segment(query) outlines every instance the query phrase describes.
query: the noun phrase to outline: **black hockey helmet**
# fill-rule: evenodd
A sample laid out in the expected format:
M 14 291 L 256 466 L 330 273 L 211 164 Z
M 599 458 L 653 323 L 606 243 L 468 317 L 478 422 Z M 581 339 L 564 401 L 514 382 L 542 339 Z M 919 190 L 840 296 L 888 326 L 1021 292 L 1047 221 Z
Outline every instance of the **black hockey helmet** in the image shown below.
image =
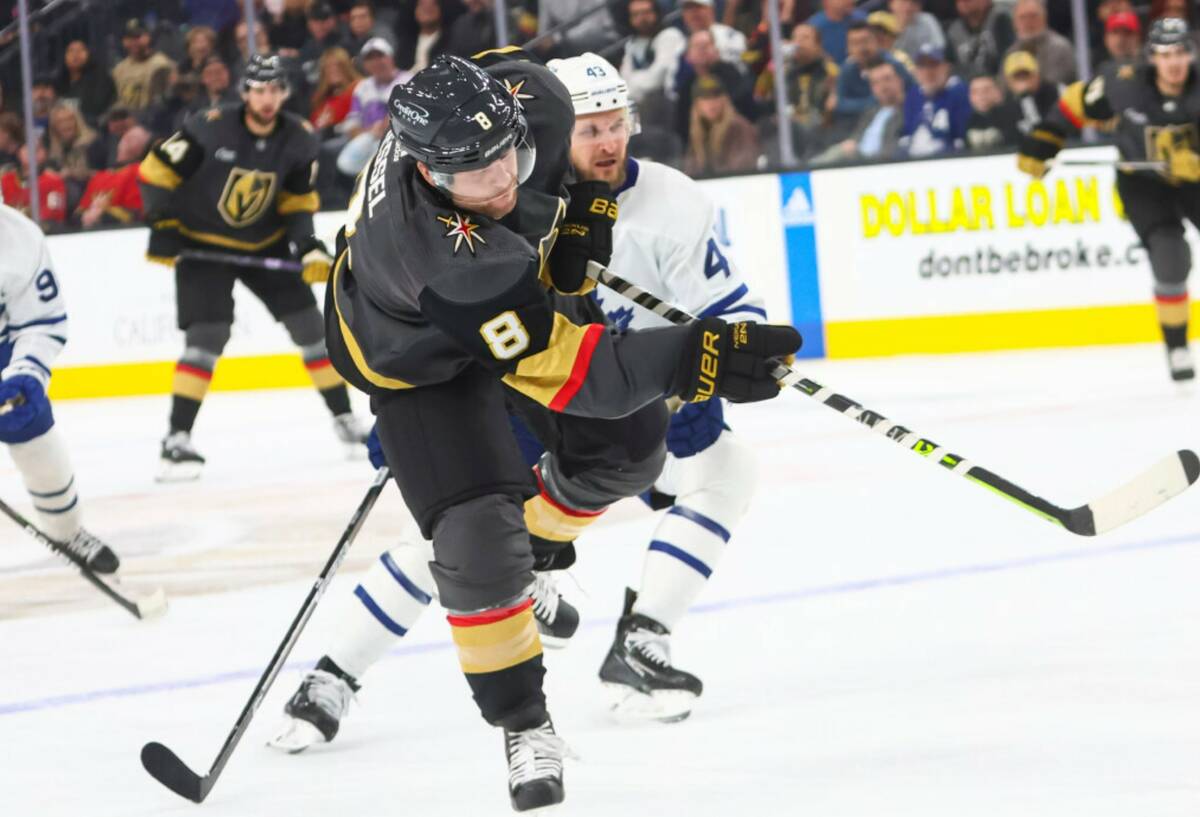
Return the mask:
M 1165 50 L 1181 46 L 1190 51 L 1194 49 L 1187 21 L 1181 18 L 1165 17 L 1157 20 L 1152 24 L 1147 40 L 1147 45 L 1150 51 Z
M 281 58 L 275 55 L 266 55 L 254 54 L 247 62 L 244 69 L 242 80 L 242 92 L 248 91 L 251 87 L 273 83 L 277 84 L 286 91 L 289 90 L 287 75 L 282 63 Z
M 535 154 L 527 123 L 518 103 L 503 85 L 472 62 L 457 56 L 441 55 L 409 81 L 394 88 L 388 100 L 391 128 L 401 148 L 415 159 L 427 165 L 437 185 L 450 191 L 453 175 L 483 169 L 511 151 L 516 153 L 519 181 L 524 181 L 532 170 Z

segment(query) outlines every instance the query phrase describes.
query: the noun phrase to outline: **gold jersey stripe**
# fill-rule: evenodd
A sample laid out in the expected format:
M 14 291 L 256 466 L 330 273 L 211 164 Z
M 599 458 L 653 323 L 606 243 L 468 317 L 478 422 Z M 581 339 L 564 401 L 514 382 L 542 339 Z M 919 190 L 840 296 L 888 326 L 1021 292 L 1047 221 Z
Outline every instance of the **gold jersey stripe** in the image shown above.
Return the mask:
M 317 192 L 313 191 L 303 194 L 294 194 L 287 191 L 281 191 L 277 197 L 277 213 L 284 215 L 297 212 L 315 213 L 319 209 L 320 199 Z
M 573 324 L 562 313 L 555 313 L 551 335 L 546 349 L 519 361 L 516 371 L 505 375 L 502 380 L 509 386 L 545 406 L 549 406 L 571 375 L 586 334 L 586 328 Z
M 173 190 L 181 184 L 182 178 L 173 168 L 161 159 L 153 151 L 146 156 L 139 166 L 138 175 L 140 180 L 151 185 L 169 190 Z
M 398 379 L 387 377 L 376 372 L 368 366 L 362 351 L 345 320 L 337 296 L 339 284 L 338 277 L 343 265 L 349 260 L 350 252 L 348 247 L 338 258 L 335 264 L 329 285 L 333 287 L 334 296 L 333 301 L 340 331 L 348 352 L 360 374 L 369 382 L 378 387 L 390 389 L 404 389 L 413 388 L 413 385 Z
M 187 227 L 177 220 L 168 220 L 154 224 L 156 228 L 174 229 L 184 236 L 199 242 L 227 248 L 251 251 L 258 251 L 277 243 L 286 236 L 286 228 L 280 228 L 263 239 L 255 242 L 245 241 L 203 231 L 195 230 Z

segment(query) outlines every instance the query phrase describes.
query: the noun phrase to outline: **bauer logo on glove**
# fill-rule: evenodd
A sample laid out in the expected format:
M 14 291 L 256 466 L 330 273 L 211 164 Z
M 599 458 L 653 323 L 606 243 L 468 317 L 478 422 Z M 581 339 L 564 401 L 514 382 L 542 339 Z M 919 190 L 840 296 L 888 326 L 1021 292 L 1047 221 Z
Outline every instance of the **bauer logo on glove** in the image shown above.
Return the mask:
M 718 396 L 734 402 L 751 402 L 774 398 L 781 388 L 772 373 L 778 361 L 798 351 L 802 344 L 800 333 L 792 326 L 743 322 L 729 324 L 715 317 L 695 322 L 690 354 L 686 354 L 678 370 L 673 392 L 687 402 L 699 402 Z

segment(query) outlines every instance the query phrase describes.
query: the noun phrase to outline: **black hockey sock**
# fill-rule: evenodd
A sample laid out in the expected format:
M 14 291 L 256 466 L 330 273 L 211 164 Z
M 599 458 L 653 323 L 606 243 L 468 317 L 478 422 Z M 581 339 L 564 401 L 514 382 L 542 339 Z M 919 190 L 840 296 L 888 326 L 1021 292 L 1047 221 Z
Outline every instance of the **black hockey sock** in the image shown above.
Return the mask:
M 346 385 L 339 385 L 337 386 L 320 390 L 319 392 L 333 416 L 337 416 L 351 412 L 351 406 Z
M 170 415 L 170 430 L 174 432 L 178 431 L 191 432 L 196 418 L 202 401 L 189 398 L 175 393 L 172 400 L 172 407 Z
M 360 685 L 354 677 L 340 668 L 329 656 L 323 656 L 316 665 L 315 669 L 328 672 L 332 674 L 346 682 L 355 693 L 361 689 Z
M 170 419 L 171 431 L 191 431 L 202 402 L 208 391 L 213 374 L 213 365 L 199 360 L 188 354 L 189 349 L 175 367 L 172 385 L 173 398 Z
M 1180 326 L 1172 326 L 1162 325 L 1162 329 L 1164 340 L 1168 348 L 1172 349 L 1188 346 L 1188 327 L 1186 323 Z

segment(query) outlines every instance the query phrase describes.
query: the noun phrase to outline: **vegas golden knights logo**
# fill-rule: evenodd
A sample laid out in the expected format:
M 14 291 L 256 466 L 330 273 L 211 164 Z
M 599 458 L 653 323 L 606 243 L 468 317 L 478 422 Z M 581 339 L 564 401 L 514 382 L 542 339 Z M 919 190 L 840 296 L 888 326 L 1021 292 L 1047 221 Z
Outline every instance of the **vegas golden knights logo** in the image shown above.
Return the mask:
M 276 173 L 234 167 L 230 172 L 217 207 L 225 222 L 235 228 L 245 227 L 257 222 L 273 203 L 275 197 Z

